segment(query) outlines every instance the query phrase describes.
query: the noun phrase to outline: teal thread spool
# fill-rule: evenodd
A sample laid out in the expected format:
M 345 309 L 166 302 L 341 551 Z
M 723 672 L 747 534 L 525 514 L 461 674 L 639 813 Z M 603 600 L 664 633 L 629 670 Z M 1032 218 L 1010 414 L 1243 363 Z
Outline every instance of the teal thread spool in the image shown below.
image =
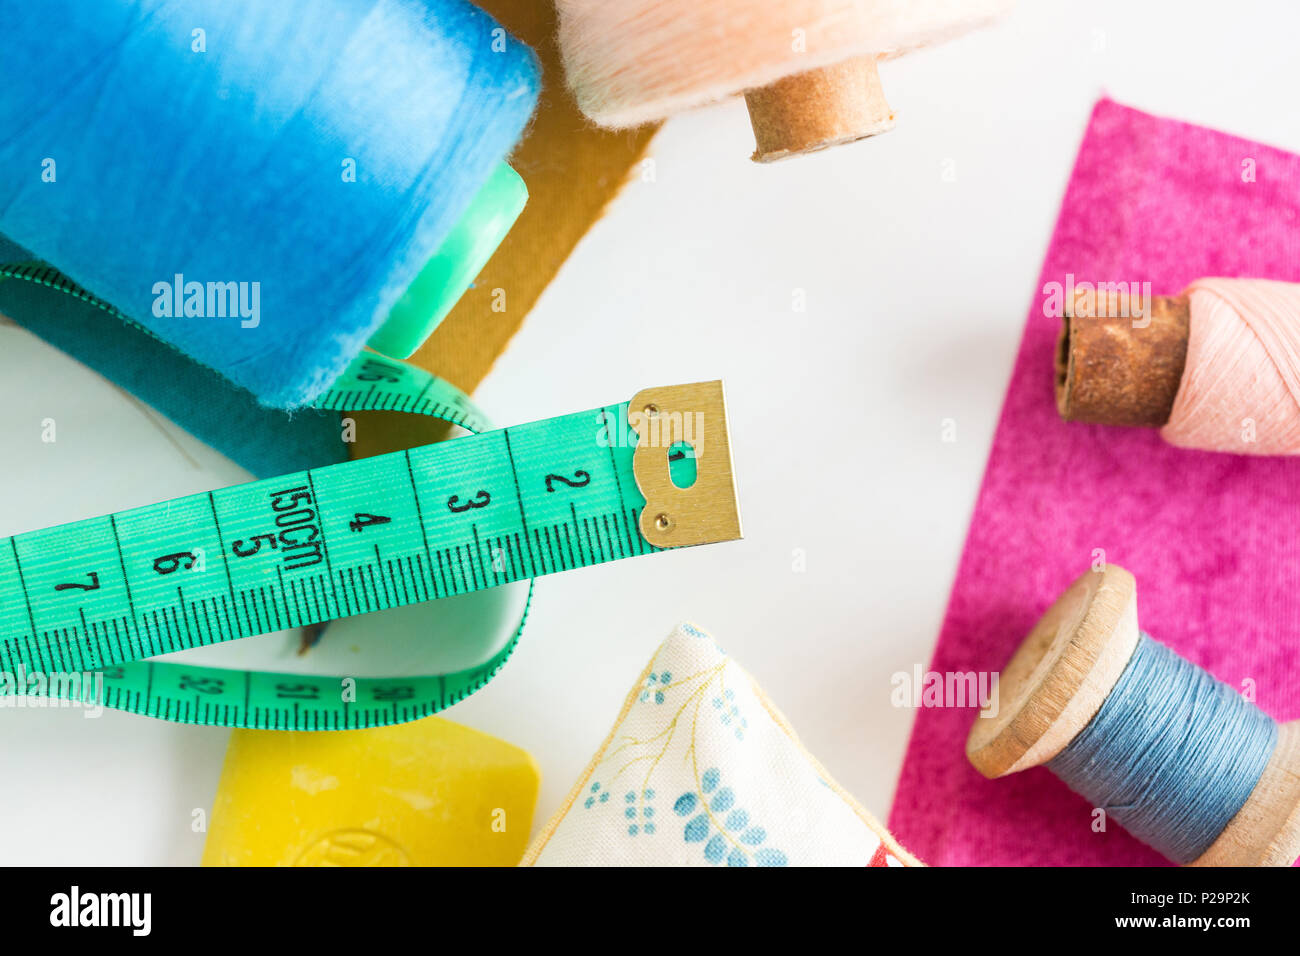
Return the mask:
M 1135 579 L 1122 568 L 1111 564 L 1101 572 L 1086 572 L 1049 608 L 1003 670 L 999 685 L 1000 707 L 996 716 L 976 719 L 967 743 L 967 758 L 990 779 L 1043 764 L 1136 835 L 1177 862 L 1193 865 L 1291 865 L 1300 855 L 1300 720 L 1280 725 L 1188 662 L 1141 634 L 1138 627 Z
M 368 341 L 369 347 L 391 357 L 405 359 L 417 351 L 451 310 L 484 267 L 522 212 L 528 198 L 526 186 L 514 169 L 504 162 L 497 166 L 438 248 L 390 311 L 386 320 Z

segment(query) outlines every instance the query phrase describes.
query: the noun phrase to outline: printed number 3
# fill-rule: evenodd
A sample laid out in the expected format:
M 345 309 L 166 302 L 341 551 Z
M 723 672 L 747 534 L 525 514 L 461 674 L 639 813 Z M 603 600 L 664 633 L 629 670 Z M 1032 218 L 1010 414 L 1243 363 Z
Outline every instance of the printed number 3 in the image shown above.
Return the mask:
M 454 513 L 462 513 L 471 510 L 485 507 L 490 503 L 491 499 L 489 493 L 484 490 L 479 490 L 476 495 L 475 498 L 462 504 L 458 504 L 460 497 L 456 495 L 451 496 L 447 503 L 449 510 Z

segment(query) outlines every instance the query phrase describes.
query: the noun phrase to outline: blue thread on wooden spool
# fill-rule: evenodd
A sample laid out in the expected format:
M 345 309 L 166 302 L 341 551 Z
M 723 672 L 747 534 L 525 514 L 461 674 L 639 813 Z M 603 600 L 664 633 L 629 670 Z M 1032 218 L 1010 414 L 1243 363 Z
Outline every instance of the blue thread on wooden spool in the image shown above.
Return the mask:
M 1189 863 L 1207 850 L 1249 798 L 1273 754 L 1278 738 L 1278 724 L 1228 686 L 1143 633 L 1127 666 L 1092 721 L 1047 766 L 1073 790 L 1103 810 L 1130 833 L 1177 863 Z

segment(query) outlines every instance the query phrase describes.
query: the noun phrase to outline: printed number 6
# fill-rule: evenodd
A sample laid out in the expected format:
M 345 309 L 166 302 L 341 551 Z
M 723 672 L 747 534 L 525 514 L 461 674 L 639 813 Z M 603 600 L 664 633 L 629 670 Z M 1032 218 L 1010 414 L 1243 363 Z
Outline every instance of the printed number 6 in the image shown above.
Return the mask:
M 171 574 L 181 568 L 183 560 L 185 570 L 192 570 L 197 559 L 197 555 L 192 552 L 179 552 L 162 556 L 156 559 L 153 564 L 154 570 L 161 575 Z

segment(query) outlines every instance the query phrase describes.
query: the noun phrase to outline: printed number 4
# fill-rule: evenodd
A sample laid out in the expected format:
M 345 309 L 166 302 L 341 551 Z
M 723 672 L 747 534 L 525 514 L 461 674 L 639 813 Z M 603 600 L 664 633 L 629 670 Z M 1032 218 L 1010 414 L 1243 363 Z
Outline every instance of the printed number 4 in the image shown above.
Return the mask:
M 392 519 L 387 516 L 377 515 L 365 513 L 356 513 L 353 520 L 349 523 L 350 530 L 354 532 L 360 532 L 366 527 L 374 525 L 381 525 L 390 523 Z

